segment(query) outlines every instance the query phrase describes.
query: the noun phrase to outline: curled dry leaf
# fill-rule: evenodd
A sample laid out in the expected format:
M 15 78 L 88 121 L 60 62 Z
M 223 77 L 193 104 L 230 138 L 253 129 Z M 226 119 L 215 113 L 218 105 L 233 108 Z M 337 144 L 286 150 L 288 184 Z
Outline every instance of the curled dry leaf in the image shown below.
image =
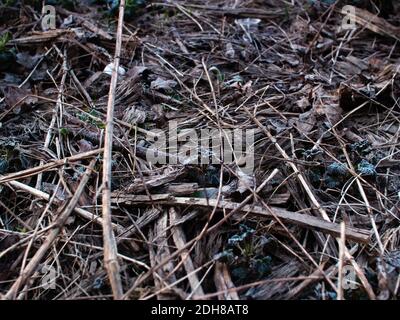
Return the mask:
M 94 148 L 93 144 L 89 141 L 84 139 L 81 139 L 78 141 L 79 153 L 81 153 L 93 150 Z
M 109 64 L 104 68 L 103 73 L 110 75 L 112 75 L 112 74 L 114 67 L 114 63 L 111 63 Z M 119 66 L 118 70 L 118 74 L 121 76 L 125 75 L 126 71 L 122 66 Z
M 250 190 L 254 189 L 255 185 L 255 179 L 254 175 L 250 175 L 243 172 L 242 170 L 238 169 L 236 170 L 236 174 L 238 178 L 237 191 L 240 193 L 244 193 L 250 189 Z
M 341 119 L 342 109 L 339 105 L 339 95 L 337 91 L 329 91 L 325 90 L 321 85 L 317 90 L 313 92 L 312 96 L 314 101 L 312 109 L 307 112 L 300 114 L 298 120 L 294 121 L 298 130 L 303 133 L 307 133 L 311 131 L 317 123 L 317 122 L 322 121 L 327 124 L 328 128 L 334 125 Z M 304 105 L 305 101 L 299 102 L 300 106 Z
M 32 95 L 32 94 L 31 90 L 27 89 L 25 89 L 13 86 L 7 86 L 7 87 L 3 89 L 4 98 L 6 103 L 12 110 L 15 114 L 19 114 L 21 111 L 21 106 L 25 105 L 26 106 L 31 106 L 37 103 L 38 99 Z
M 168 91 L 175 87 L 177 84 L 177 82 L 173 80 L 166 80 L 160 77 L 159 76 L 156 80 L 152 81 L 150 87 L 154 90 L 158 90 L 163 89 Z
M 16 53 L 16 62 L 21 65 L 30 70 L 31 69 L 35 67 L 35 66 L 42 57 L 42 55 L 38 54 L 32 56 L 26 52 Z

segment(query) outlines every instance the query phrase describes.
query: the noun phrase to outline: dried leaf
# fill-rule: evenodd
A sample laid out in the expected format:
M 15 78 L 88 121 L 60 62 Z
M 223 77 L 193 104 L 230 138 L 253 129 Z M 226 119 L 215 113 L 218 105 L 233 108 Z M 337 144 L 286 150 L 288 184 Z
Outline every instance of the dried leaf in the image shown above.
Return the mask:
M 150 89 L 156 90 L 163 89 L 168 91 L 175 87 L 177 84 L 177 82 L 173 80 L 167 80 L 163 79 L 160 77 L 159 76 L 156 80 L 152 81 L 150 87 L 152 88 Z
M 110 75 L 112 75 L 112 74 L 114 67 L 114 63 L 111 63 L 109 64 L 104 68 L 103 73 Z M 121 76 L 125 75 L 126 71 L 123 67 L 119 66 L 118 69 L 118 74 Z
M 23 105 L 30 106 L 36 103 L 37 103 L 38 99 L 37 98 L 32 96 L 32 92 L 28 89 L 25 89 L 13 86 L 9 86 L 3 89 L 3 90 L 5 101 L 10 108 L 13 108 L 13 112 L 18 115 L 21 111 L 21 106 Z
M 82 139 L 78 141 L 79 152 L 81 153 L 93 150 L 94 148 L 93 144 L 89 141 L 84 139 Z
M 32 56 L 28 53 L 26 52 L 23 52 L 16 54 L 16 62 L 28 69 L 33 69 L 38 62 L 42 57 L 43 56 L 39 54 Z
M 238 169 L 237 168 L 236 174 L 238 178 L 238 182 L 237 189 L 238 192 L 243 193 L 250 190 L 254 189 L 255 185 L 255 179 L 254 175 L 245 174 L 242 170 Z

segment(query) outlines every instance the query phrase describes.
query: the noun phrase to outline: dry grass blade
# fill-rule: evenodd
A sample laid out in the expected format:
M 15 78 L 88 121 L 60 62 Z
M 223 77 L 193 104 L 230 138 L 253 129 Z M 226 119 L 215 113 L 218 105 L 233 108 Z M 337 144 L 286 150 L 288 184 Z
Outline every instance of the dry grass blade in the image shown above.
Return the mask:
M 205 199 L 182 197 L 171 197 L 168 199 L 162 200 L 165 204 L 209 207 L 230 210 L 237 212 L 247 213 L 261 217 L 273 219 L 276 216 L 285 221 L 304 227 L 322 231 L 334 236 L 340 236 L 340 225 L 335 223 L 329 222 L 319 218 L 285 210 L 278 207 L 267 207 L 266 209 L 262 207 L 253 205 L 243 205 L 222 200 L 218 201 L 214 199 Z M 362 243 L 368 243 L 371 235 L 370 231 L 354 228 L 346 228 L 346 237 L 351 240 Z
M 102 152 L 105 149 L 98 149 L 96 150 L 88 151 L 83 153 L 74 155 L 63 159 L 50 161 L 48 163 L 24 170 L 18 172 L 12 173 L 6 175 L 0 176 L 0 184 L 19 179 L 26 178 L 31 176 L 36 175 L 42 172 L 62 166 L 72 162 L 75 162 L 84 159 L 89 158 Z
M 112 157 L 113 135 L 114 107 L 121 51 L 123 24 L 124 26 L 124 16 L 125 0 L 121 0 L 120 3 L 115 52 L 114 60 L 107 107 L 107 113 L 105 133 L 103 164 L 102 200 L 103 231 L 104 251 L 104 260 L 112 290 L 114 299 L 121 299 L 123 291 L 120 274 L 120 268 L 118 260 L 118 251 L 113 228 L 112 229 L 111 194 L 112 172 Z
M 192 260 L 188 251 L 184 249 L 181 253 L 181 258 L 185 269 L 188 275 L 188 278 L 192 291 L 190 295 L 194 298 L 198 295 L 205 295 L 203 290 L 200 282 L 197 275 L 194 271 L 195 269 Z M 174 241 L 178 250 L 182 250 L 187 242 L 186 237 L 182 230 L 180 226 L 174 225 L 180 218 L 179 214 L 174 208 L 170 208 L 169 212 L 170 222 L 172 226 L 171 230 Z
M 52 228 L 48 233 L 45 240 L 25 268 L 26 269 L 21 270 L 21 274 L 11 287 L 4 297 L 6 299 L 15 299 L 20 289 L 25 286 L 32 275 L 36 270 L 38 265 L 53 243 L 57 238 L 61 230 L 67 219 L 77 205 L 80 197 L 86 186 L 96 162 L 96 160 L 92 160 L 81 179 L 77 191 L 68 203 L 60 208 L 58 215 L 53 224 Z
M 215 266 L 214 280 L 217 290 L 218 291 L 222 294 L 217 297 L 221 300 L 240 300 L 239 297 L 238 293 L 234 290 L 235 287 L 233 283 L 227 266 L 223 263 L 217 262 Z

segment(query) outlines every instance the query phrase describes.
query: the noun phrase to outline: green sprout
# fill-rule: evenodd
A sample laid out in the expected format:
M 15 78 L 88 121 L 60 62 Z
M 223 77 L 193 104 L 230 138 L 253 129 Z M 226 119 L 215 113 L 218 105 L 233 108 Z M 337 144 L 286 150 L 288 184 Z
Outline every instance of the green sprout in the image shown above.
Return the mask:
M 68 136 L 69 132 L 70 131 L 66 128 L 60 128 L 59 131 L 60 134 L 65 137 Z
M 79 119 L 100 129 L 104 129 L 105 128 L 105 124 L 102 121 L 94 119 L 94 117 L 97 118 L 99 118 L 99 114 L 96 110 L 92 109 L 87 113 L 79 113 L 78 116 Z
M 6 47 L 7 43 L 11 40 L 11 34 L 8 32 L 7 32 L 1 36 L 0 37 L 0 53 L 2 53 L 6 51 Z
M 222 83 L 223 81 L 224 83 L 225 77 L 223 74 L 217 67 L 214 66 L 210 68 L 209 71 L 215 74 L 217 78 L 218 81 Z
M 239 231 L 231 236 L 228 240 L 228 248 L 222 252 L 214 256 L 214 260 L 216 260 L 227 263 L 230 267 L 234 281 L 242 282 L 249 279 L 260 279 L 266 276 L 270 272 L 271 268 L 272 258 L 264 253 L 264 246 L 271 241 L 263 236 L 257 236 L 255 230 L 243 224 L 239 225 Z

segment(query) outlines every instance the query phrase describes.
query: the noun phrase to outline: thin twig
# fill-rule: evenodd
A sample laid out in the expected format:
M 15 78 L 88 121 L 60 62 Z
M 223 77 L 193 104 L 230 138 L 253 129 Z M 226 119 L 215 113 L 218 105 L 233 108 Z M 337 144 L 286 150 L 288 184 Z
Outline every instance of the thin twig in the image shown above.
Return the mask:
M 81 180 L 76 192 L 69 202 L 65 207 L 61 207 L 59 211 L 60 212 L 58 216 L 54 222 L 54 228 L 50 229 L 46 239 L 27 265 L 21 273 L 21 274 L 11 287 L 4 297 L 6 299 L 15 299 L 18 293 L 19 289 L 25 285 L 32 275 L 36 270 L 40 262 L 48 250 L 56 239 L 67 219 L 76 206 L 82 193 L 84 190 L 92 172 L 94 166 L 96 162 L 94 158 L 86 170 Z
M 120 274 L 120 268 L 118 260 L 118 251 L 114 233 L 112 226 L 111 211 L 111 194 L 112 172 L 112 155 L 113 133 L 114 104 L 115 102 L 116 90 L 122 42 L 122 33 L 124 21 L 124 12 L 125 0 L 121 0 L 120 2 L 115 53 L 107 107 L 107 111 L 104 146 L 102 198 L 103 231 L 104 251 L 104 260 L 112 290 L 114 299 L 122 299 L 123 291 Z

